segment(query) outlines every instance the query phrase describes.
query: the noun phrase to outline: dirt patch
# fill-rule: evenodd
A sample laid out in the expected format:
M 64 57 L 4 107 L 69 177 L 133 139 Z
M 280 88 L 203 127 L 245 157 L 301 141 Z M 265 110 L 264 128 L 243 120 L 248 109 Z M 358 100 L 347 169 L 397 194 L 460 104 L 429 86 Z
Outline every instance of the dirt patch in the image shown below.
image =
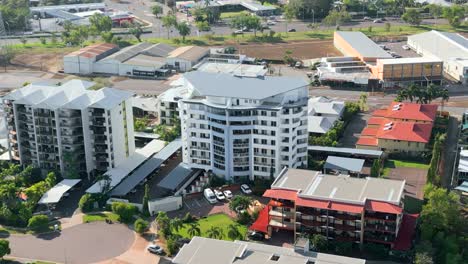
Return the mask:
M 29 68 L 34 68 L 42 71 L 57 72 L 63 68 L 63 56 L 71 52 L 67 49 L 64 49 L 64 51 L 50 52 L 25 52 L 17 54 L 12 61 L 13 64 L 20 65 Z
M 333 46 L 333 40 L 309 40 L 311 41 L 306 41 L 283 43 L 248 44 L 244 45 L 235 45 L 241 54 L 245 54 L 248 56 L 255 57 L 260 59 L 275 60 L 283 60 L 286 50 L 292 50 L 292 58 L 303 59 L 310 59 L 331 56 L 339 56 L 343 55 Z

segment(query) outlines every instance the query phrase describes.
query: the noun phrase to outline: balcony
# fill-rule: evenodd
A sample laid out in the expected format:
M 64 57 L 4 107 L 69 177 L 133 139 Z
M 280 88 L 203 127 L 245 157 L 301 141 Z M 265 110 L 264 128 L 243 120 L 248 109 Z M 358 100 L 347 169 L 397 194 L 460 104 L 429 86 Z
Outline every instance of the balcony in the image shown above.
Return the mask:
M 374 231 L 391 233 L 395 233 L 396 229 L 395 225 L 390 225 L 374 224 L 370 224 L 366 223 L 365 227 L 365 231 Z
M 377 233 L 373 232 L 367 232 L 367 230 L 364 234 L 364 240 L 366 241 L 378 243 L 392 244 L 394 242 L 395 238 L 395 236 L 390 234 Z
M 396 221 L 396 215 L 392 214 L 378 213 L 365 213 L 365 219 L 371 219 L 387 221 Z
M 335 224 L 330 224 L 329 226 L 334 228 L 335 229 L 345 231 L 359 231 L 361 230 L 360 227 L 358 227 L 350 225 L 343 224 L 339 224 L 333 223 Z
M 315 220 L 303 219 L 299 222 L 304 226 L 309 227 L 314 227 L 326 225 L 326 223 L 324 222 L 320 222 Z
M 294 230 L 294 224 L 290 222 L 278 221 L 274 219 L 271 219 L 269 223 L 270 226 L 278 228 L 290 230 Z

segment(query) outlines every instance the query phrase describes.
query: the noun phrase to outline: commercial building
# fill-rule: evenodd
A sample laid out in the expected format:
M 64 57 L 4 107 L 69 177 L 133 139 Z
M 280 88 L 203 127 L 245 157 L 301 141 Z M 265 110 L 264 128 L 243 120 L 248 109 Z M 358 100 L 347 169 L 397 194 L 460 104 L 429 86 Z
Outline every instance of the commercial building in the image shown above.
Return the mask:
M 364 264 L 367 262 L 363 259 L 353 258 L 315 252 L 311 252 L 308 248 L 304 249 L 297 247 L 295 249 L 249 242 L 243 241 L 226 241 L 194 236 L 188 244 L 184 244 L 177 254 L 173 259 L 171 263 L 178 264 L 203 264 L 207 263 L 232 264 L 264 264 L 268 263 L 287 264 Z M 307 248 L 310 244 L 306 243 Z
M 343 101 L 335 101 L 325 97 L 315 97 L 308 100 L 308 130 L 309 134 L 324 134 L 328 132 L 335 124 L 335 122 L 339 120 L 344 112 L 345 106 Z
M 113 44 L 100 44 L 89 46 L 64 56 L 64 72 L 72 74 L 83 74 L 85 75 L 95 73 L 125 76 L 156 77 L 166 75 L 170 70 L 185 71 L 191 70 L 194 65 L 198 63 L 205 57 L 209 55 L 209 48 L 190 46 L 176 48 L 162 43 L 154 44 L 142 42 L 138 44 L 124 48 L 120 50 Z
M 8 141 L 10 154 L 13 159 L 18 160 L 24 165 L 31 164 L 48 172 L 52 170 L 56 170 L 66 177 L 75 172 L 81 176 L 90 175 L 96 172 L 102 172 L 117 166 L 135 150 L 133 132 L 132 93 L 115 89 L 105 88 L 98 90 L 89 90 L 95 83 L 76 80 L 71 80 L 59 86 L 39 84 L 31 84 L 10 93 L 3 97 L 4 109 L 8 133 Z
M 106 7 L 104 3 L 87 3 L 83 4 L 60 5 L 45 6 L 41 6 L 31 7 L 30 10 L 31 14 L 44 18 L 48 15 L 51 16 L 56 13 L 59 12 L 70 13 L 68 14 L 97 10 L 104 11 Z
M 436 116 L 438 106 L 430 104 L 404 103 L 396 102 L 392 102 L 387 108 L 381 109 L 374 112 L 369 120 L 366 128 L 362 131 L 359 139 L 356 144 L 357 148 L 379 149 L 388 152 L 405 152 L 409 154 L 413 154 L 427 150 L 427 146 L 430 140 L 432 130 Z
M 356 86 L 367 86 L 368 89 L 403 87 L 413 83 L 416 83 L 424 86 L 433 83 L 440 84 L 443 78 L 442 74 L 444 61 L 437 57 L 423 54 L 425 57 L 398 58 L 394 59 L 391 54 L 378 45 L 361 32 L 348 32 L 336 31 L 334 34 L 334 46 L 343 53 L 345 57 L 337 57 L 323 58 L 318 69 L 319 80 L 323 82 L 328 82 L 335 85 L 344 83 Z
M 254 179 L 256 177 L 269 177 L 279 172 L 285 166 L 294 168 L 306 165 L 307 153 L 307 89 L 308 83 L 303 79 L 284 77 L 244 77 L 195 71 L 184 74 L 178 82 L 181 88 L 187 90 L 186 98 L 178 101 L 182 130 L 183 152 L 183 161 L 193 168 L 204 169 L 228 180 Z
M 452 78 L 464 84 L 468 84 L 468 39 L 459 34 L 455 33 L 441 32 L 433 30 L 431 31 L 409 36 L 407 42 L 408 46 L 422 56 L 429 56 L 434 57 L 443 61 L 443 66 L 444 72 Z
M 268 233 L 269 235 L 274 236 L 276 231 L 283 230 L 292 231 L 296 237 L 308 237 L 312 234 L 321 234 L 329 240 L 340 242 L 351 242 L 362 247 L 363 243 L 375 243 L 382 244 L 397 250 L 406 250 L 410 248 L 416 220 L 414 215 L 406 215 L 403 211 L 405 181 L 376 178 L 356 178 L 345 175 L 324 175 L 317 171 L 292 169 L 284 168 L 275 180 L 270 189 L 265 192 L 263 196 L 271 199 L 266 208 L 267 214 L 260 216 L 251 228 Z

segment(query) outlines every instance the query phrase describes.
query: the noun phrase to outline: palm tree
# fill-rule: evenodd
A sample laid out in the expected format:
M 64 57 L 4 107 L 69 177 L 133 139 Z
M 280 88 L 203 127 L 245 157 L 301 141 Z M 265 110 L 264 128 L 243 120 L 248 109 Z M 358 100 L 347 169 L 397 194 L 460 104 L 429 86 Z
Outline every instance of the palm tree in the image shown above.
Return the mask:
M 221 239 L 223 236 L 223 232 L 220 227 L 214 226 L 213 226 L 208 229 L 206 233 L 206 234 L 208 238 L 219 239 Z
M 163 230 L 169 228 L 170 226 L 170 220 L 165 212 L 159 212 L 155 220 L 159 228 Z
M 229 239 L 234 240 L 242 238 L 242 235 L 235 224 L 230 224 L 228 227 L 227 235 Z
M 171 229 L 175 231 L 176 232 L 178 232 L 183 226 L 183 222 L 180 218 L 176 217 L 170 221 L 170 223 Z
M 190 237 L 199 236 L 201 235 L 201 230 L 198 223 L 191 223 L 188 228 L 187 231 L 187 232 Z
M 445 102 L 448 102 L 449 98 L 449 96 L 448 89 L 444 89 L 440 91 L 439 97 L 441 97 L 441 114 L 444 110 L 444 106 Z

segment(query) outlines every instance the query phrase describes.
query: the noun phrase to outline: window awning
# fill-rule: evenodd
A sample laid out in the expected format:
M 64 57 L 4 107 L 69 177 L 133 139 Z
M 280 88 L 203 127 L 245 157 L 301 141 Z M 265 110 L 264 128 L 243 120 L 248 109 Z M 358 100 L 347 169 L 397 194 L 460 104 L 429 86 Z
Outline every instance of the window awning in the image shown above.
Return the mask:
M 366 203 L 366 209 L 371 211 L 378 212 L 394 214 L 401 214 L 403 210 L 403 209 L 395 205 L 385 202 L 368 200 Z
M 82 180 L 80 179 L 64 179 L 53 187 L 42 196 L 38 203 L 41 204 L 49 204 L 58 203 L 65 193 Z
M 263 197 L 265 197 L 277 199 L 282 199 L 286 200 L 295 201 L 297 197 L 297 191 L 291 190 L 270 189 L 269 189 L 264 192 Z
M 301 206 L 315 208 L 324 209 L 328 209 L 330 203 L 329 201 L 325 201 L 312 199 L 306 199 L 299 197 L 298 199 L 297 197 L 296 204 L 297 206 Z
M 329 206 L 329 208 L 330 210 L 347 212 L 348 213 L 352 213 L 361 214 L 364 208 L 362 205 L 356 205 L 343 203 L 331 202 Z

